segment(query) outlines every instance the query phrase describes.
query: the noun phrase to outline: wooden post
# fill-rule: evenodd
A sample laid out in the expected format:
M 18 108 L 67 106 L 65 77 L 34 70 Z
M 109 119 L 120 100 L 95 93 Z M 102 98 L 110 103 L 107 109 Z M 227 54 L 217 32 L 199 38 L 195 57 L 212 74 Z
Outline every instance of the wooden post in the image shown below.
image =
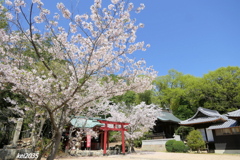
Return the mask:
M 109 131 L 107 131 L 107 149 L 109 149 Z
M 125 154 L 125 144 L 124 133 L 124 129 L 123 125 L 121 125 L 122 131 L 121 130 L 122 140 L 122 154 L 126 155 Z
M 206 130 L 206 128 L 204 128 L 205 135 L 206 139 L 206 141 L 207 153 L 209 151 L 208 140 L 208 136 Z
M 104 148 L 103 155 L 106 155 L 106 150 L 107 136 L 107 130 L 104 130 L 104 143 L 103 141 Z
M 206 128 L 204 128 L 204 130 L 207 143 L 208 142 L 208 138 L 206 130 Z
M 103 144 L 104 146 L 104 132 L 101 132 L 101 142 L 100 140 L 101 144 L 101 149 L 103 149 L 104 148 Z

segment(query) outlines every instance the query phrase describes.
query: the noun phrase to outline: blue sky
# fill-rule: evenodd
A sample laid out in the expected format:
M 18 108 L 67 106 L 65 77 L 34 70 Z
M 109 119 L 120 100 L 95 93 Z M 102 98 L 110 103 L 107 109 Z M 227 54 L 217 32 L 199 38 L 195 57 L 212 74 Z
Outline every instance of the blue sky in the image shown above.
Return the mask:
M 133 14 L 132 16 L 137 19 L 137 22 L 146 24 L 144 28 L 137 31 L 138 41 L 143 41 L 152 45 L 147 51 L 134 54 L 138 59 L 143 58 L 147 61 L 147 66 L 153 66 L 155 70 L 159 72 L 158 75 L 166 75 L 169 69 L 174 69 L 185 74 L 189 74 L 200 77 L 209 72 L 209 71 L 213 71 L 221 67 L 234 66 L 239 66 L 240 54 L 240 1 L 238 0 L 128 0 L 137 6 L 141 3 L 144 3 L 146 7 L 140 14 Z M 88 11 L 89 5 L 93 3 L 94 0 L 79 0 L 79 9 L 85 12 Z M 62 0 L 63 3 L 70 1 L 68 0 Z M 111 1 L 107 0 L 103 0 L 105 3 Z
M 145 24 L 145 28 L 139 31 L 139 39 L 142 39 L 146 42 L 151 44 L 151 47 L 143 57 L 147 62 L 148 65 L 153 65 L 155 70 L 159 71 L 159 75 L 166 75 L 169 69 L 175 69 L 186 74 L 191 74 L 195 76 L 201 76 L 220 67 L 233 66 L 239 66 L 240 54 L 240 0 L 141 0 L 145 4 L 146 8 L 139 16 L 137 19 Z M 134 0 L 137 2 L 140 0 Z

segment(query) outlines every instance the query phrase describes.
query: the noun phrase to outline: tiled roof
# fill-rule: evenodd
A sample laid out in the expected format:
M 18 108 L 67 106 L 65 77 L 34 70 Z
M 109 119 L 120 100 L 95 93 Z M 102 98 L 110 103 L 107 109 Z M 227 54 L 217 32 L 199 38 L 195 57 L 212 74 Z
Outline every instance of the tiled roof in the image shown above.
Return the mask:
M 104 125 L 96 120 L 98 119 L 93 119 L 77 118 L 73 118 L 70 122 L 74 127 L 81 128 L 85 127 L 86 128 L 92 128 L 96 126 L 102 126 Z
M 230 113 L 226 114 L 227 117 L 239 117 L 240 119 L 240 109 L 232 112 L 228 112 Z
M 205 108 L 199 107 L 197 113 L 195 115 L 199 112 L 201 112 L 206 115 L 211 116 L 221 116 L 218 111 L 214 110 L 207 109 Z
M 220 129 L 233 127 L 240 126 L 240 125 L 237 121 L 232 119 L 228 119 L 227 121 L 221 124 L 215 125 L 210 126 L 208 129 L 212 130 L 216 129 Z
M 201 118 L 190 119 L 183 121 L 180 122 L 181 125 L 185 125 L 196 124 L 202 123 L 215 122 L 219 120 L 224 120 L 220 117 L 199 117 Z
M 178 123 L 181 121 L 181 120 L 174 116 L 172 113 L 164 111 L 161 111 L 160 114 L 161 115 L 157 117 L 159 120 L 167 122 L 165 121 L 168 121 Z
M 219 120 L 226 121 L 228 118 L 227 117 L 220 114 L 217 111 L 204 108 L 200 107 L 199 107 L 195 115 L 192 117 L 186 120 L 180 122 L 180 125 L 187 125 L 203 123 L 214 122 Z

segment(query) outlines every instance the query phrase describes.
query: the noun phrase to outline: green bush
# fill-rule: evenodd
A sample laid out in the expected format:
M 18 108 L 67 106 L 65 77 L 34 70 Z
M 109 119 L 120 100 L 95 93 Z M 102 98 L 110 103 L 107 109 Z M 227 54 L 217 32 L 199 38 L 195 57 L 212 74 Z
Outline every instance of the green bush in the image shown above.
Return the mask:
M 172 140 L 168 140 L 165 145 L 167 151 L 170 152 L 186 152 L 188 151 L 188 147 L 181 141 Z
M 143 138 L 140 138 L 136 139 L 133 141 L 134 147 L 140 148 L 142 146 L 142 142 Z
M 187 137 L 187 145 L 193 150 L 197 150 L 199 153 L 200 149 L 205 148 L 205 142 L 200 131 L 196 130 L 192 130 L 194 131 L 191 131 Z
M 175 141 L 173 144 L 173 152 L 187 152 L 188 151 L 188 147 L 181 141 Z
M 180 135 L 182 141 L 185 141 L 188 134 L 193 130 L 195 129 L 193 127 L 181 126 L 175 131 L 176 136 L 177 135 Z
M 166 150 L 169 152 L 174 152 L 173 149 L 173 143 L 177 141 L 175 140 L 168 140 L 165 145 Z

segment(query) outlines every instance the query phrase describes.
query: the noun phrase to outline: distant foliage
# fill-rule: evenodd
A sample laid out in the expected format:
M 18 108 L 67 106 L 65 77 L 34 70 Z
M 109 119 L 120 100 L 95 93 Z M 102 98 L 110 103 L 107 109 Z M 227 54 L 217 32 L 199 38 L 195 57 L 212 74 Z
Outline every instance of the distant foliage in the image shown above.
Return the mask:
M 114 131 L 110 131 L 109 134 L 109 142 L 117 142 L 120 138 L 121 137 L 120 132 Z
M 187 145 L 193 150 L 197 150 L 199 153 L 200 149 L 201 149 L 205 147 L 205 142 L 202 136 L 200 131 L 196 130 L 192 130 L 194 131 L 191 131 L 187 137 Z
M 240 77 L 239 79 L 240 71 L 240 67 L 227 66 L 229 67 L 222 67 L 214 71 L 209 72 L 202 77 L 197 77 L 179 72 L 175 70 L 169 70 L 168 74 L 164 76 L 157 77 L 153 83 L 155 87 L 154 88 L 154 92 L 152 98 L 152 103 L 161 105 L 159 106 L 170 108 L 175 116 L 182 120 L 188 119 L 193 116 L 199 106 L 213 110 L 217 110 L 220 114 L 224 114 L 228 112 L 233 111 L 238 109 L 240 105 L 240 96 L 239 92 L 240 86 Z
M 222 67 L 214 71 L 209 72 L 209 73 L 204 75 L 203 78 L 203 84 L 204 84 L 203 88 L 205 93 L 203 99 L 204 97 L 205 102 L 203 106 L 210 109 L 219 111 L 219 113 L 223 114 L 232 111 L 237 110 L 240 105 L 240 96 L 239 92 L 240 86 L 240 77 L 239 79 L 240 72 L 240 68 L 238 67 L 229 66 L 227 67 Z
M 199 84 L 199 78 L 195 77 L 191 75 L 185 75 L 182 73 L 172 69 L 168 71 L 168 75 L 162 76 L 157 77 L 153 83 L 155 87 L 155 91 L 153 101 L 154 104 L 158 104 L 164 107 L 166 107 L 172 110 L 173 114 L 180 119 L 184 120 L 185 119 L 189 118 L 194 115 L 195 111 L 195 110 L 199 104 L 198 103 L 198 97 L 194 96 L 198 93 L 190 91 L 192 89 L 196 88 L 196 85 Z
M 111 99 L 112 102 L 117 103 L 124 103 L 128 106 L 140 104 L 141 102 L 145 102 L 148 106 L 149 105 L 152 103 L 153 93 L 153 91 L 151 90 L 146 90 L 146 91 L 139 93 L 137 93 L 133 91 L 128 91 L 124 94 L 119 96 L 115 96 L 112 98 Z

